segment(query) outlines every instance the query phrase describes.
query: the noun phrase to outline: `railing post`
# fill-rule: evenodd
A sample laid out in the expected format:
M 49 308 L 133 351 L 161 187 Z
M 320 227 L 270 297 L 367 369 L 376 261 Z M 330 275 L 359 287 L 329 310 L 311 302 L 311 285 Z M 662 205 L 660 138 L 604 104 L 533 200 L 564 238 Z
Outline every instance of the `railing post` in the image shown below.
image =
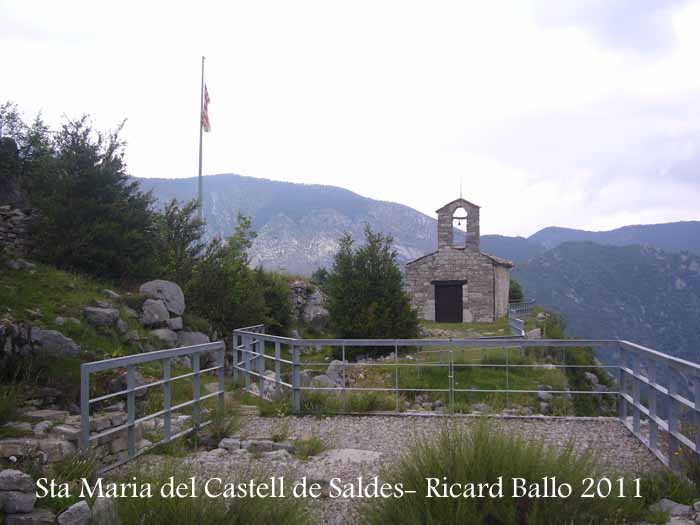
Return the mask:
M 260 397 L 264 399 L 265 385 L 265 341 L 260 337 L 258 337 L 256 343 L 257 356 L 256 357 L 257 361 L 257 365 L 258 381 L 260 393 Z
M 249 389 L 250 385 L 251 357 L 251 343 L 252 337 L 249 335 L 244 335 L 243 338 L 242 351 L 244 355 L 243 360 L 245 369 L 244 376 L 244 380 L 245 388 Z
M 239 354 L 238 350 L 239 342 L 239 336 L 234 329 L 232 336 L 232 351 L 233 359 L 232 374 L 234 383 L 237 383 L 239 376 L 238 364 L 239 362 Z
M 218 352 L 218 357 L 217 362 L 220 367 L 218 371 L 218 388 L 219 392 L 218 396 L 218 404 L 219 410 L 223 410 L 224 408 L 225 395 L 224 391 L 225 387 L 225 358 L 226 352 L 225 345 L 222 341 L 222 347 Z
M 200 404 L 199 402 L 201 394 L 200 383 L 200 353 L 196 353 L 192 355 L 193 374 L 194 373 L 192 382 L 193 384 L 193 410 L 192 414 L 193 424 L 195 431 L 199 430 L 201 419 L 200 408 Z
M 633 378 L 632 377 L 633 400 L 633 431 L 635 435 L 640 435 L 640 382 L 638 378 L 640 374 L 640 365 L 638 355 L 633 351 L 631 355 L 632 360 Z
M 619 374 L 618 378 L 619 398 L 619 419 L 626 425 L 627 413 L 627 401 L 623 394 L 627 394 L 626 372 L 625 369 L 627 364 L 626 359 L 626 351 L 621 345 L 619 348 Z
M 679 430 L 679 407 L 678 403 L 673 397 L 678 394 L 678 382 L 676 376 L 676 372 L 672 366 L 667 367 L 668 375 L 668 441 L 669 467 L 675 472 L 679 471 L 678 453 L 680 452 L 679 445 L 679 440 L 675 437 Z
M 281 355 L 281 346 L 280 342 L 275 342 L 275 395 L 278 400 L 281 392 L 281 383 L 280 385 L 281 377 L 281 361 L 280 363 Z
M 450 414 L 455 414 L 455 386 L 454 363 L 454 350 L 450 347 L 450 363 L 448 367 L 449 379 L 448 383 L 450 388 L 449 396 L 450 410 Z
M 164 440 L 169 441 L 171 437 L 171 405 L 172 401 L 171 396 L 171 384 L 170 380 L 171 376 L 171 358 L 167 358 L 163 360 L 163 379 L 164 381 L 163 385 L 164 405 Z
M 657 413 L 657 368 L 655 360 L 651 359 L 647 362 L 647 372 L 649 383 L 649 391 L 648 395 L 649 409 L 649 446 L 652 451 L 656 451 L 657 449 L 658 432 Z
M 507 348 L 504 348 L 505 352 L 505 357 L 506 379 L 506 408 L 510 408 L 509 393 L 509 367 L 510 369 L 509 360 L 509 348 L 505 347 Z
M 136 452 L 135 433 L 135 418 L 136 414 L 135 393 L 135 365 L 127 365 L 127 421 L 128 425 L 127 430 L 127 449 L 129 458 L 133 458 Z
M 296 346 L 292 346 L 292 409 L 295 414 L 299 414 L 301 410 L 300 403 L 300 365 L 299 348 Z
M 397 413 L 400 412 L 399 403 L 399 373 L 398 368 L 399 370 L 398 361 L 398 346 L 399 345 L 395 344 L 395 400 L 395 410 Z
M 346 370 L 347 366 L 346 359 L 345 345 L 343 344 L 341 347 L 341 355 L 343 366 L 342 370 L 343 374 L 343 379 L 342 402 L 342 406 L 343 412 L 347 412 L 347 394 L 346 390 L 347 386 L 346 377 Z
M 90 427 L 89 423 L 90 405 L 90 391 L 89 372 L 86 364 L 81 364 L 81 390 L 80 394 L 81 398 L 80 406 L 81 414 L 81 437 L 80 444 L 82 452 L 87 452 L 89 448 L 89 439 Z

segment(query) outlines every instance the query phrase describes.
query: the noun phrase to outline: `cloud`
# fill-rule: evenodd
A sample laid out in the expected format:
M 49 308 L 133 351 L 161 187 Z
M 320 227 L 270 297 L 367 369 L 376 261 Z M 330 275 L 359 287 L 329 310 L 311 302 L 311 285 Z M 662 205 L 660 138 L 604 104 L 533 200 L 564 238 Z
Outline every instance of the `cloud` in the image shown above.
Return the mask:
M 688 3 L 688 0 L 558 0 L 554 2 L 547 0 L 533 0 L 533 9 L 536 21 L 544 27 L 578 27 L 589 33 L 604 46 L 623 51 L 629 51 L 641 54 L 657 54 L 670 50 L 675 42 L 672 16 L 675 10 Z

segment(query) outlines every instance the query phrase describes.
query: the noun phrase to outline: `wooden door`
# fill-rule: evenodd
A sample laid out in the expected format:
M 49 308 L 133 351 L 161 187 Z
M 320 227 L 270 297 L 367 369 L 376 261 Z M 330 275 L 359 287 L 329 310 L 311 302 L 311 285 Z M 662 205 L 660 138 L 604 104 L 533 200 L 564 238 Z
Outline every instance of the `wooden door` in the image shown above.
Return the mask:
M 461 323 L 463 320 L 463 309 L 462 284 L 435 284 L 435 321 L 450 323 L 448 322 Z

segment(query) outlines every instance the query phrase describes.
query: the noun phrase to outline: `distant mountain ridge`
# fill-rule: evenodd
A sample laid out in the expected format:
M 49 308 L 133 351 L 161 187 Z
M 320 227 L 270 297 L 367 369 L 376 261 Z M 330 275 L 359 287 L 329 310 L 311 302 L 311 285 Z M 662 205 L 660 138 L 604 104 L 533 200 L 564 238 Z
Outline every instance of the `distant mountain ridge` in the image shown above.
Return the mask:
M 569 322 L 571 334 L 588 337 L 623 337 L 699 361 L 698 349 L 693 346 L 692 337 L 700 323 L 700 258 L 700 221 L 687 221 L 662 224 L 628 226 L 605 232 L 596 232 L 554 227 L 544 228 L 528 238 L 491 235 L 481 236 L 481 250 L 515 262 L 514 277 L 522 283 L 527 295 L 565 315 Z M 339 187 L 298 184 L 226 174 L 206 177 L 204 183 L 204 214 L 209 235 L 229 236 L 234 230 L 238 212 L 251 216 L 258 235 L 251 249 L 252 264 L 307 275 L 320 266 L 330 266 L 342 235 L 347 231 L 360 241 L 366 222 L 374 229 L 393 235 L 401 264 L 433 251 L 437 244 L 435 219 L 404 205 L 370 199 Z M 197 194 L 197 178 L 184 179 L 138 179 L 143 189 L 153 191 L 161 205 L 173 198 L 186 202 Z

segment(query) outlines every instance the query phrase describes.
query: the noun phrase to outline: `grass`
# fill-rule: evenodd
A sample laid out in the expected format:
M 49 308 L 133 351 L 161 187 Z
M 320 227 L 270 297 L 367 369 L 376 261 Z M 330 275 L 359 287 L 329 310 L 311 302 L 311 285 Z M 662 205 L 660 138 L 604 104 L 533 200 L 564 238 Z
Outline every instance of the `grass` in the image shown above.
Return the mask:
M 0 385 L 0 426 L 4 425 L 4 424 L 13 420 L 17 413 L 18 399 L 17 388 L 13 383 L 9 385 Z
M 382 475 L 382 479 L 390 484 L 402 483 L 404 490 L 416 490 L 416 495 L 407 494 L 402 498 L 375 499 L 362 506 L 362 522 L 370 524 L 400 523 L 405 524 L 443 524 L 526 523 L 530 525 L 546 524 L 638 522 L 649 517 L 649 513 L 640 499 L 615 497 L 584 499 L 580 498 L 586 477 L 599 478 L 606 475 L 612 479 L 618 479 L 614 474 L 605 472 L 593 454 L 587 452 L 579 453 L 572 442 L 561 450 L 547 447 L 540 442 L 528 441 L 513 435 L 496 432 L 487 422 L 483 421 L 466 431 L 445 426 L 434 441 L 417 441 L 401 460 Z M 504 498 L 444 498 L 428 497 L 426 478 L 436 478 L 451 483 L 459 482 L 490 483 L 497 481 L 499 476 L 503 476 Z M 528 482 L 542 482 L 542 478 L 555 476 L 558 484 L 569 483 L 574 490 L 569 498 L 513 497 L 512 478 L 524 478 Z
M 294 455 L 300 459 L 306 460 L 310 457 L 317 455 L 324 451 L 326 447 L 325 443 L 317 436 L 314 436 L 308 439 L 299 439 L 294 442 Z
M 133 476 L 138 482 L 151 485 L 152 498 L 117 498 L 112 500 L 114 504 L 113 513 L 108 515 L 100 514 L 91 522 L 97 525 L 103 525 L 117 523 L 121 525 L 175 525 L 197 523 L 203 525 L 242 525 L 246 524 L 269 525 L 284 523 L 288 525 L 299 525 L 307 523 L 307 518 L 301 507 L 301 502 L 292 498 L 268 498 L 256 497 L 214 498 L 205 496 L 202 485 L 198 487 L 198 497 L 162 497 L 161 489 L 172 478 L 175 484 L 182 483 L 190 483 L 189 479 L 192 475 L 176 461 L 154 471 L 145 472 L 134 470 L 124 474 L 123 481 L 131 481 Z M 265 474 L 253 472 L 238 472 L 236 481 L 247 483 L 252 479 L 261 480 L 265 478 Z M 212 489 L 223 490 L 222 486 L 216 487 L 212 485 Z
M 447 330 L 467 333 L 472 332 L 476 332 L 482 335 L 501 335 L 502 333 L 509 336 L 509 328 L 507 316 L 493 322 L 454 323 L 441 323 L 430 321 L 422 320 L 420 324 L 427 328 L 434 329 Z
M 211 410 L 208 419 L 212 422 L 205 428 L 215 442 L 218 442 L 227 437 L 231 436 L 240 430 L 241 426 L 241 422 L 236 405 L 229 401 L 222 406 L 217 406 Z

